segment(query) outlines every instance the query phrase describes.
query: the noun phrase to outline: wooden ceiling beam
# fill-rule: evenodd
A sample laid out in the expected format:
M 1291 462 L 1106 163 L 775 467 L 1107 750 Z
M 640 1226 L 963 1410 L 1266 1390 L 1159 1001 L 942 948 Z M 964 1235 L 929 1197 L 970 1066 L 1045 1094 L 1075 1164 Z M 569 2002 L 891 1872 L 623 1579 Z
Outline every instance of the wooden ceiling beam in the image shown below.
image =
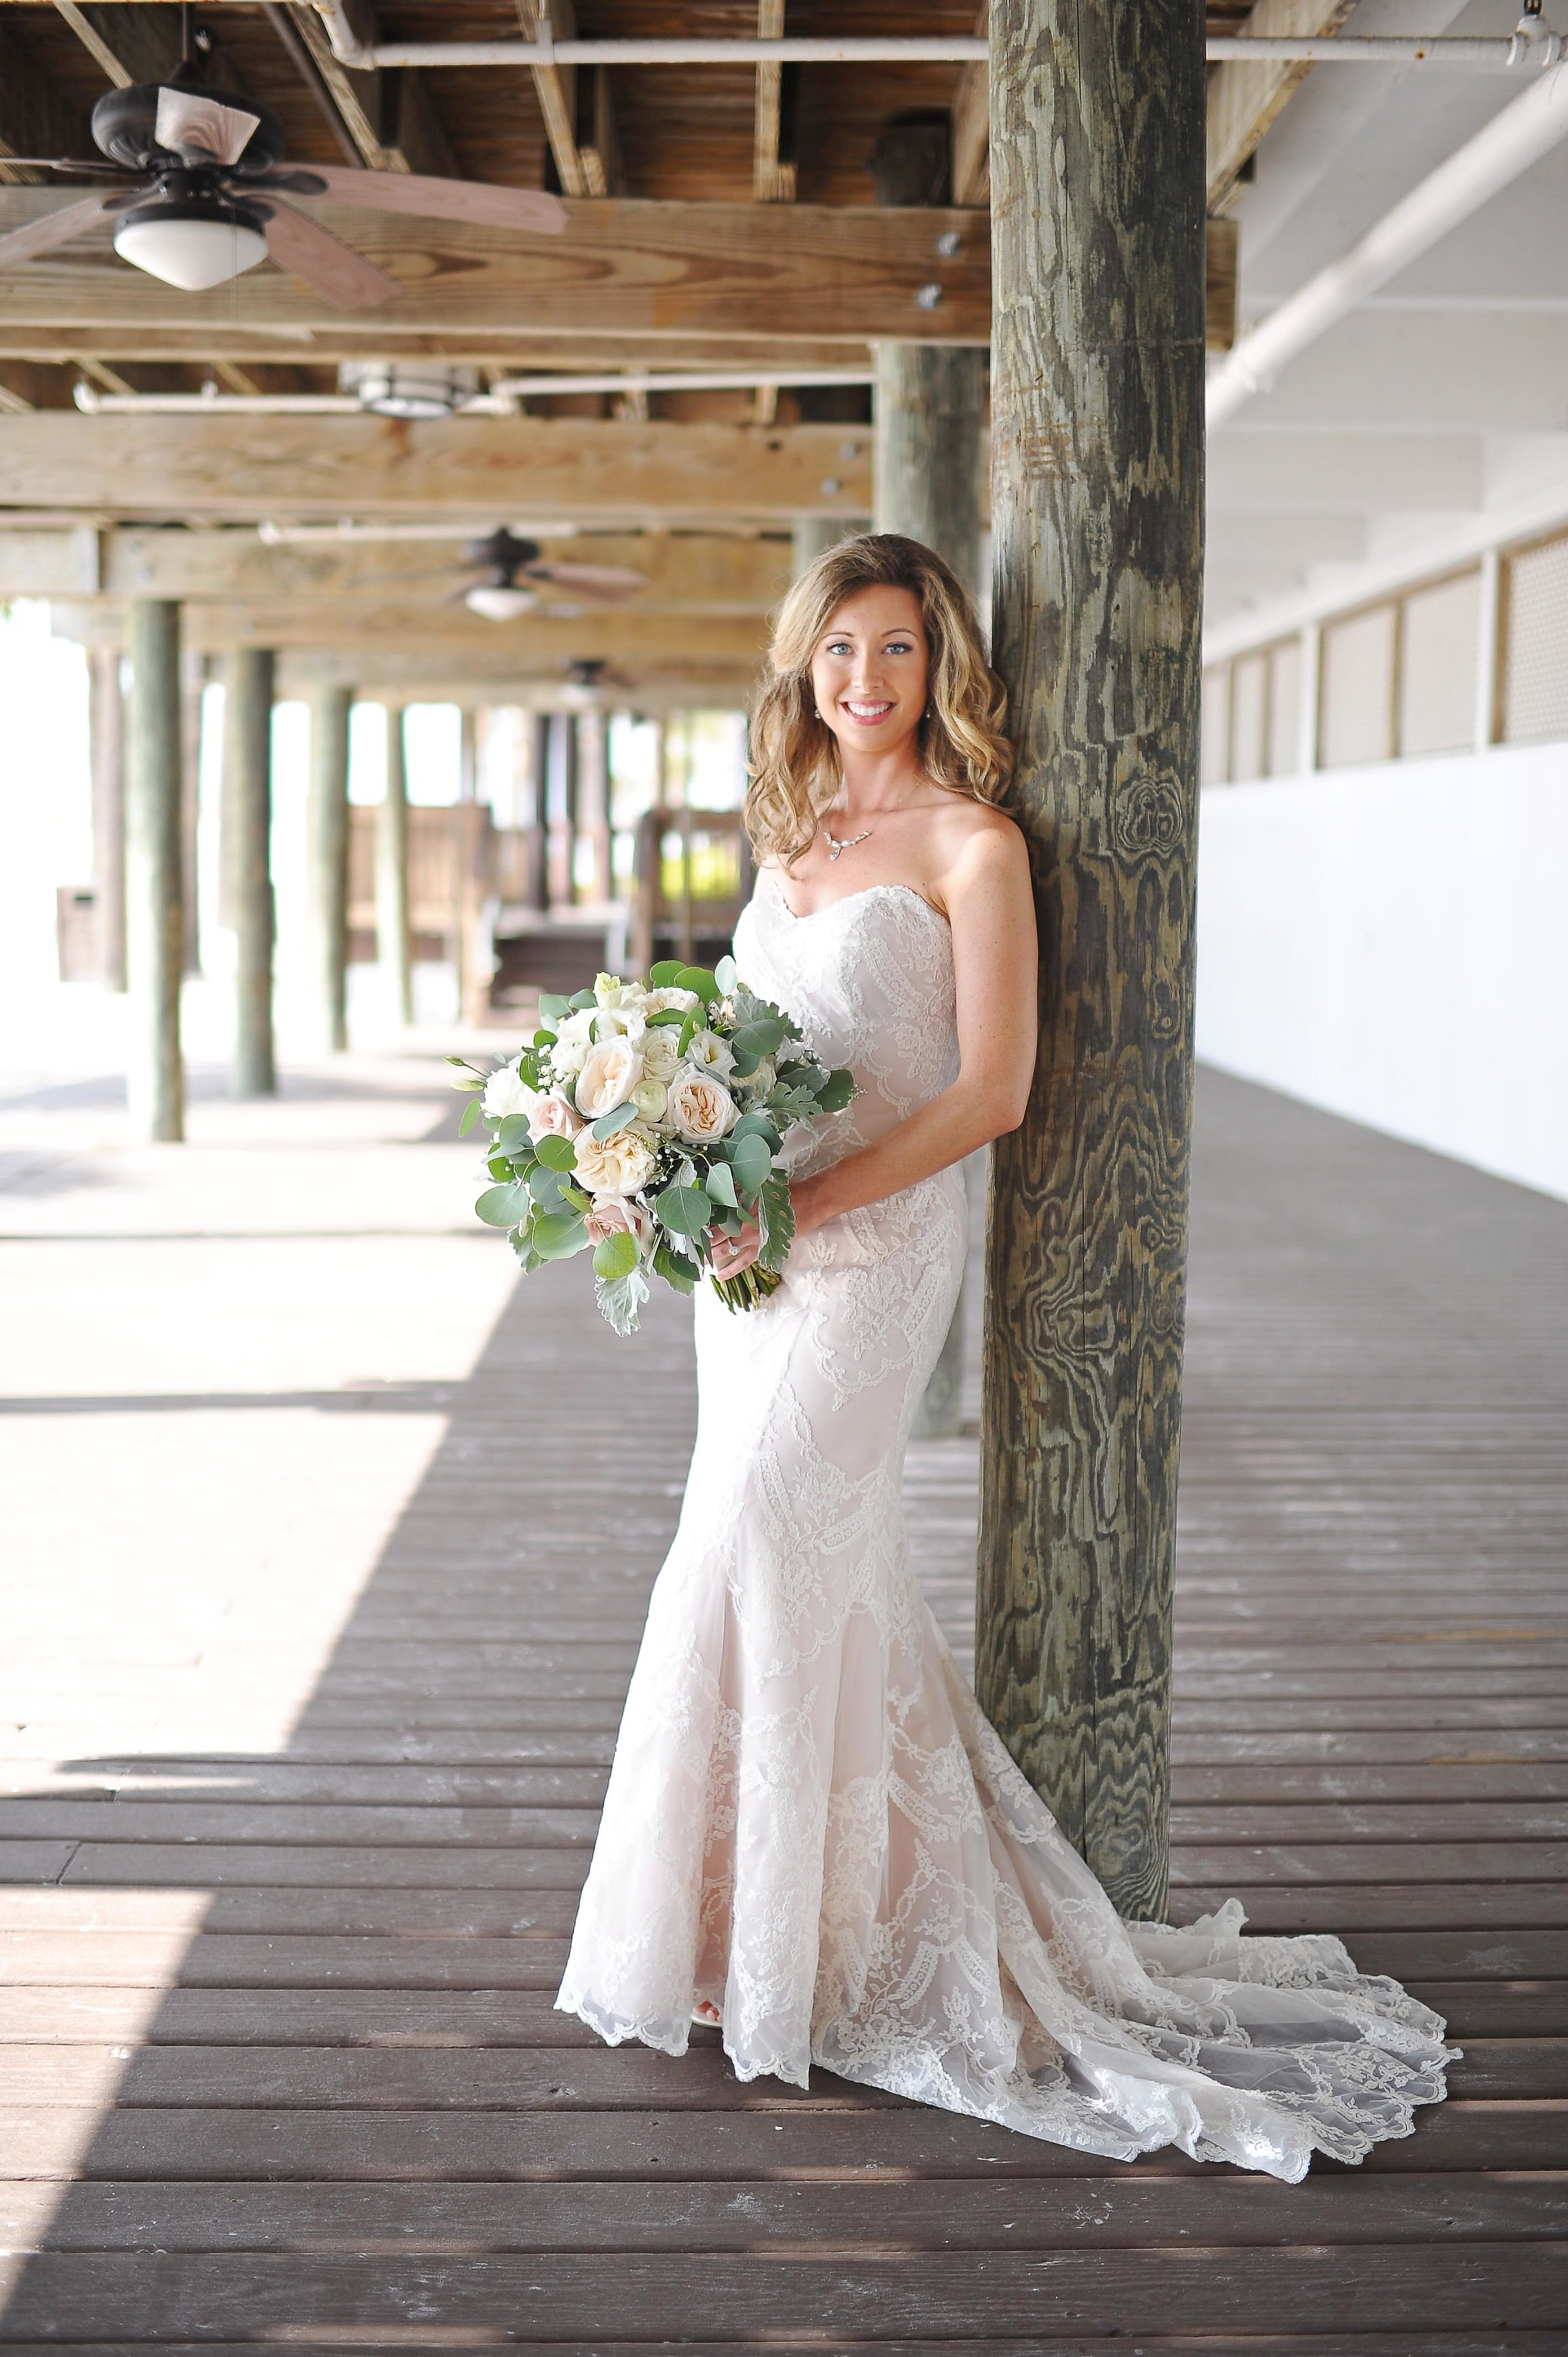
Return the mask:
M 752 426 L 584 420 L 460 418 L 419 425 L 374 417 L 83 416 L 56 413 L 16 419 L 0 440 L 0 506 L 196 521 L 359 517 L 386 519 L 482 515 L 677 520 L 725 514 L 782 522 L 800 514 L 861 515 L 871 508 L 870 429 L 825 425 L 762 429 Z
M 599 372 L 620 369 L 779 371 L 871 367 L 870 349 L 865 342 L 715 338 L 698 335 L 634 337 L 623 332 L 595 339 L 586 330 L 541 340 L 528 326 L 511 331 L 488 328 L 483 335 L 371 334 L 352 323 L 332 331 L 270 332 L 247 325 L 178 329 L 126 323 L 113 327 L 74 326 L 66 333 L 47 324 L 0 321 L 0 356 L 64 365 L 93 359 L 114 362 L 179 362 L 199 366 L 220 358 L 248 365 L 328 368 L 346 360 L 438 359 L 488 370 L 527 374 L 543 371 Z
M 557 670 L 534 675 L 521 671 L 513 658 L 481 659 L 461 655 L 424 659 L 396 648 L 353 651 L 279 650 L 275 693 L 280 700 L 307 697 L 323 685 L 348 685 L 365 702 L 393 695 L 400 704 L 449 702 L 470 707 L 513 707 L 539 711 L 582 708 L 587 700 L 609 708 L 647 713 L 689 709 L 743 710 L 750 705 L 759 681 L 755 662 L 740 667 L 692 661 L 649 665 L 634 660 L 618 662 L 593 698 Z
M 181 640 L 195 651 L 219 652 L 242 646 L 305 650 L 330 647 L 338 653 L 398 649 L 423 661 L 470 658 L 514 663 L 522 675 L 548 675 L 581 660 L 635 661 L 648 668 L 681 664 L 691 659 L 692 622 L 686 613 L 598 608 L 568 617 L 539 611 L 507 623 L 489 622 L 459 605 L 441 608 L 433 601 L 429 607 L 243 603 L 183 602 L 181 609 Z M 759 662 L 768 641 L 762 616 L 708 617 L 702 630 L 703 662 L 732 671 Z M 84 645 L 119 643 L 125 609 L 113 600 L 59 600 L 50 606 L 54 634 Z
M 461 178 L 452 148 L 441 125 L 425 81 L 416 70 L 402 69 L 360 72 L 344 66 L 334 54 L 323 20 L 314 6 L 289 4 L 285 13 L 321 84 L 329 96 L 360 160 L 367 168 Z M 358 38 L 371 42 L 380 36 L 371 0 L 348 0 L 349 13 Z
M 785 70 L 778 61 L 765 61 L 757 67 L 754 135 L 754 199 L 759 202 L 792 202 L 796 197 L 797 166 L 794 156 L 787 153 L 784 136 Z M 785 27 L 786 0 L 757 0 L 757 34 L 759 40 L 782 38 Z
M 1294 61 L 1225 61 L 1210 70 L 1208 81 L 1207 203 L 1211 214 L 1225 203 L 1250 158 L 1311 68 Z M 1258 0 L 1240 30 L 1245 37 L 1309 38 L 1335 33 L 1351 13 L 1356 0 Z
M 402 283 L 399 295 L 350 322 L 366 339 L 405 332 L 476 336 L 488 328 L 671 339 L 695 333 L 719 338 L 830 339 L 984 343 L 990 337 L 989 222 L 972 209 L 795 207 L 785 240 L 766 208 L 590 199 L 569 201 L 565 233 L 528 237 L 478 226 L 429 222 L 341 206 L 319 207 L 320 218 Z M 200 296 L 171 288 L 115 259 L 105 229 L 11 271 L 0 283 L 0 322 L 61 328 L 132 324 L 166 328 L 297 328 L 341 337 L 346 315 L 283 271 L 267 265 Z M 62 201 L 46 190 L 0 189 L 0 226 L 21 225 Z M 960 240 L 956 254 L 938 251 L 950 233 Z
M 461 539 L 264 544 L 253 531 L 239 529 L 107 529 L 86 525 L 75 530 L 0 530 L 0 597 L 78 598 L 88 589 L 110 597 L 146 597 L 226 603 L 404 605 L 432 610 L 464 577 Z M 545 559 L 628 567 L 644 575 L 647 585 L 620 613 L 657 609 L 734 615 L 763 615 L 789 587 L 792 569 L 789 540 L 699 534 L 629 533 L 563 536 L 540 544 Z
M 989 145 L 990 114 L 989 68 L 983 61 L 972 61 L 962 66 L 950 111 L 951 187 L 954 203 L 964 206 L 990 204 Z M 989 4 L 984 0 L 973 27 L 976 34 L 983 38 L 989 30 Z

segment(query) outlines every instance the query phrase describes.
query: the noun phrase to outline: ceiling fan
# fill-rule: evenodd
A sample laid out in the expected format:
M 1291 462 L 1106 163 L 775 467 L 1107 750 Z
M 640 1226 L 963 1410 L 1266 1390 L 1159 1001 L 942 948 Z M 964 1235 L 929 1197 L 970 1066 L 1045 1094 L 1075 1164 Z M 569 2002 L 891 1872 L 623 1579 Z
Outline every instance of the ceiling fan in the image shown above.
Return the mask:
M 543 560 L 541 544 L 504 526 L 467 544 L 463 557 L 464 569 L 478 573 L 478 578 L 452 592 L 451 603 L 459 598 L 474 612 L 495 622 L 514 619 L 536 608 L 542 601 L 534 584 L 564 589 L 574 596 L 607 603 L 618 602 L 647 586 L 647 576 L 628 568 Z
M 316 166 L 282 170 L 286 138 L 278 116 L 259 102 L 201 87 L 199 71 L 187 60 L 165 84 L 133 85 L 107 91 L 94 105 L 91 124 L 94 142 L 108 159 L 7 158 L 36 168 L 132 181 L 111 195 L 91 195 L 0 237 L 0 270 L 29 261 L 83 234 L 109 214 L 119 216 L 113 242 L 121 258 L 173 285 L 195 293 L 232 279 L 270 255 L 337 305 L 362 308 L 399 293 L 399 282 L 285 199 L 285 195 L 325 197 L 347 205 L 545 233 L 564 231 L 569 216 L 557 199 L 541 191 L 413 175 Z

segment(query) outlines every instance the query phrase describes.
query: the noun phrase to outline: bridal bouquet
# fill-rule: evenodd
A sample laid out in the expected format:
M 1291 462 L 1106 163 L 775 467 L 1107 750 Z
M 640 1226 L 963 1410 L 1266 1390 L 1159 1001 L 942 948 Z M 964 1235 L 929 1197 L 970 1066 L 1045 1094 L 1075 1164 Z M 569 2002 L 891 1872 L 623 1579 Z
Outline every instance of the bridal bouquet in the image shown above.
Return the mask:
M 746 1217 L 757 1221 L 762 1243 L 758 1261 L 735 1279 L 711 1281 L 730 1309 L 749 1308 L 777 1287 L 794 1231 L 788 1184 L 777 1158 L 787 1129 L 816 1114 L 843 1110 L 855 1092 L 848 1071 L 829 1071 L 801 1043 L 800 1028 L 778 1007 L 745 990 L 729 957 L 712 971 L 664 961 L 641 984 L 601 974 L 592 991 L 540 996 L 540 1028 L 514 1059 L 489 1073 L 454 1056 L 454 1085 L 474 1092 L 460 1131 L 482 1119 L 489 1133 L 489 1187 L 475 1206 L 480 1220 L 508 1231 L 524 1272 L 591 1248 L 599 1309 L 619 1335 L 634 1331 L 651 1271 L 688 1294 L 713 1262 L 709 1230 L 737 1236 Z

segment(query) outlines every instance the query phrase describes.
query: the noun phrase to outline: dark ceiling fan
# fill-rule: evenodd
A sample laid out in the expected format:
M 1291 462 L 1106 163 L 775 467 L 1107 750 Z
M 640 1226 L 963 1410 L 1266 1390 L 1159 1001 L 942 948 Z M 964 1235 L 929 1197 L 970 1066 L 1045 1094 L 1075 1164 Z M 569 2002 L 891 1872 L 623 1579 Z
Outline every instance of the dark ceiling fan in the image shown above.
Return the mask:
M 538 587 L 552 587 L 576 597 L 607 603 L 618 602 L 647 586 L 647 576 L 628 568 L 544 560 L 540 543 L 515 533 L 505 525 L 465 546 L 463 565 L 478 576 L 453 591 L 451 603 L 459 598 L 473 611 L 493 621 L 512 620 L 534 609 L 541 602 Z
M 399 292 L 399 282 L 285 199 L 288 195 L 327 197 L 347 205 L 543 233 L 562 231 L 569 216 L 557 199 L 541 191 L 413 175 L 316 166 L 281 170 L 286 141 L 280 119 L 260 102 L 202 86 L 199 70 L 187 59 L 166 83 L 134 85 L 107 91 L 92 109 L 93 141 L 108 159 L 14 158 L 35 168 L 131 181 L 109 195 L 92 194 L 0 237 L 0 271 L 46 253 L 115 215 L 114 249 L 125 261 L 186 291 L 199 291 L 234 278 L 267 255 L 335 303 L 354 308 L 381 302 Z

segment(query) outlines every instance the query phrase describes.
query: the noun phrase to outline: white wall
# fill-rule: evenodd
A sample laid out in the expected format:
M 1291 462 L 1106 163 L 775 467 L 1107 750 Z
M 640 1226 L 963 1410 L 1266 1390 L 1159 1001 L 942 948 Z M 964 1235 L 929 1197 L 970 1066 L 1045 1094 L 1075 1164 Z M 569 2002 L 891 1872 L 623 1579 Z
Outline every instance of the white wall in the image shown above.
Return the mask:
M 1568 1194 L 1568 745 L 1557 743 L 1210 788 L 1203 796 L 1199 842 L 1197 1047 L 1206 1060 L 1352 1118 L 1565 1198 Z

